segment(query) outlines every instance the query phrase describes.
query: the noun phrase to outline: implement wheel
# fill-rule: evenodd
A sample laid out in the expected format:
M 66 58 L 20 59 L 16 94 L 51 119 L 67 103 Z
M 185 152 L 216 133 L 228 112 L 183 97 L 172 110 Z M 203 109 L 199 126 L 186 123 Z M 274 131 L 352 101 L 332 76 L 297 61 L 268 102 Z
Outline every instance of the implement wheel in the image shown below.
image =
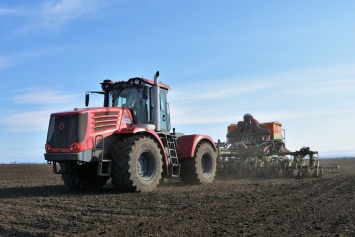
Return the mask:
M 138 136 L 132 136 L 120 141 L 118 144 L 111 149 L 112 167 L 111 178 L 115 188 L 121 191 L 128 192 L 140 191 L 145 192 L 151 191 L 156 188 L 161 178 L 162 170 L 162 155 L 158 146 L 152 138 L 140 135 Z
M 198 145 L 196 149 L 195 156 L 192 158 L 183 158 L 178 160 L 181 166 L 181 180 L 186 183 L 191 184 L 203 184 L 212 183 L 214 179 L 216 172 L 216 160 L 212 146 L 208 143 L 205 142 Z

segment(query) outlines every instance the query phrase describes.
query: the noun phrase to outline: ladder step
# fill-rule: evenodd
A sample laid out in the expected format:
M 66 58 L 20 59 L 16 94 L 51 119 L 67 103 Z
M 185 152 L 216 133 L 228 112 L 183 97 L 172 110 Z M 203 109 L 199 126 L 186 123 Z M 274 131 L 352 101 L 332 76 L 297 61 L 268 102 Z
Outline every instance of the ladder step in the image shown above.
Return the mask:
M 98 164 L 97 171 L 97 175 L 102 176 L 110 176 L 111 174 L 111 169 L 112 161 L 110 160 L 103 160 L 99 159 Z M 103 165 L 104 163 L 108 164 L 106 165 L 106 169 L 105 171 L 107 172 L 104 172 Z
M 181 165 L 179 163 L 177 155 L 176 146 L 176 140 L 174 136 L 166 135 L 163 139 L 166 146 L 166 152 L 169 159 L 168 172 L 170 177 L 179 177 L 180 173 L 180 169 Z

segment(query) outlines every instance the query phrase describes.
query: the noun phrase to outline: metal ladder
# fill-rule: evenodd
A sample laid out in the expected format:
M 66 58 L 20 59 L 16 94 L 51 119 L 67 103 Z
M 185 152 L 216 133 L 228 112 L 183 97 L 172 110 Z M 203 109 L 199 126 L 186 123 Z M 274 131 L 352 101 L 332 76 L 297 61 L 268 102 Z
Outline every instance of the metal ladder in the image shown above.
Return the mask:
M 95 138 L 94 157 L 98 160 L 97 173 L 98 176 L 110 176 L 111 174 L 111 160 L 105 159 L 104 158 L 104 139 L 103 135 L 97 135 Z M 102 142 L 101 147 L 97 147 L 98 141 L 100 138 Z M 101 153 L 99 157 L 96 157 L 96 153 L 101 149 Z M 105 166 L 106 170 L 105 170 L 106 172 L 103 171 L 103 167 Z M 107 165 L 104 165 L 105 164 Z
M 166 138 L 167 147 L 168 153 L 169 162 L 168 166 L 168 170 L 171 177 L 179 177 L 180 173 L 180 167 L 181 167 L 178 161 L 177 153 L 176 148 L 176 140 L 174 136 L 167 135 Z

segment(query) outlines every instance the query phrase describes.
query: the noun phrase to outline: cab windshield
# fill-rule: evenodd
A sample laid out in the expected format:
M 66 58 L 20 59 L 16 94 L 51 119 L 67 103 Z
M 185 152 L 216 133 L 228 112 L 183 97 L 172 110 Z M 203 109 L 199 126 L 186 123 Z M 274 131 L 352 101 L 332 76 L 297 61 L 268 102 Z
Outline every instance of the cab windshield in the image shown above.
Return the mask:
M 131 87 L 129 88 L 125 88 L 121 90 L 117 90 L 110 92 L 109 106 L 116 107 L 122 107 L 131 109 L 135 122 L 135 123 L 140 124 L 147 124 L 150 120 L 149 106 L 150 102 L 149 98 L 145 100 L 144 100 L 142 96 L 142 88 Z

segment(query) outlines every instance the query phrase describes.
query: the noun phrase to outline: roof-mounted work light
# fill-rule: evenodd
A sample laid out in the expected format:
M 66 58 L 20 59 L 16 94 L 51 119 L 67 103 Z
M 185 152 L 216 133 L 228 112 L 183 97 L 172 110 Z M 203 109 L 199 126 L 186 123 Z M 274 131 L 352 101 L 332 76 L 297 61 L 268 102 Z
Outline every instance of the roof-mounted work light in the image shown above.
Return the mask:
M 132 85 L 137 85 L 141 84 L 141 79 L 139 78 L 131 78 L 130 80 L 129 78 L 129 83 Z

